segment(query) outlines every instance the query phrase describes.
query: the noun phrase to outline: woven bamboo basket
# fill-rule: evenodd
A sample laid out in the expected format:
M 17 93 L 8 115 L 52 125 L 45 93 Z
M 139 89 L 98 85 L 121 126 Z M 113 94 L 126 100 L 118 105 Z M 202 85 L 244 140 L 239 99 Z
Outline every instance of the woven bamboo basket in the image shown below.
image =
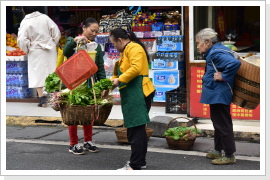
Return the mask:
M 176 141 L 173 137 L 169 136 L 165 136 L 167 143 L 170 149 L 177 150 L 190 150 L 193 146 L 196 139 L 196 137 L 197 135 L 196 135 L 192 138 L 189 138 L 187 141 L 186 138 L 182 138 L 182 137 L 177 140 Z M 167 130 L 172 122 L 179 118 L 183 118 L 188 120 L 188 121 L 192 122 L 192 123 L 196 130 L 196 134 L 197 134 L 197 129 L 197 128 L 194 122 L 191 120 L 185 117 L 179 117 L 172 119 L 167 125 L 166 130 Z
M 234 93 L 232 103 L 233 103 L 241 107 L 252 110 L 256 108 L 260 103 L 260 67 L 255 65 L 255 64 L 249 62 L 240 57 L 239 59 L 241 63 L 241 65 L 235 77 L 235 82 Z
M 121 128 L 117 128 L 115 131 L 118 141 L 124 143 L 128 143 L 127 132 L 127 128 L 123 127 Z M 154 130 L 150 128 L 146 128 L 146 131 L 148 140 L 149 140 Z
M 60 107 L 60 111 L 63 121 L 64 124 L 69 125 L 94 125 L 99 126 L 104 125 L 104 124 L 108 117 L 111 111 L 113 105 L 96 106 L 96 107 L 91 105 L 83 106 L 77 105 L 73 105 L 61 104 Z M 94 123 L 93 121 L 94 118 Z

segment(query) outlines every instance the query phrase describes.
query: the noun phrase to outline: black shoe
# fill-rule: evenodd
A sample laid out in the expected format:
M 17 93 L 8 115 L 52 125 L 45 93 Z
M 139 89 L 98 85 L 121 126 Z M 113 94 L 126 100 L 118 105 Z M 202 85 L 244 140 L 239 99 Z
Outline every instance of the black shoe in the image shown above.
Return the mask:
M 40 104 L 39 102 L 38 107 L 47 107 L 47 100 L 46 96 L 43 96 L 39 98 L 40 100 Z
M 86 151 L 95 152 L 99 152 L 99 150 L 96 146 L 92 141 L 88 141 L 87 143 L 84 143 L 83 149 Z
M 77 144 L 76 144 L 72 146 L 70 146 L 69 151 L 69 152 L 77 155 L 81 155 L 85 154 L 84 150 L 81 148 L 82 147 Z

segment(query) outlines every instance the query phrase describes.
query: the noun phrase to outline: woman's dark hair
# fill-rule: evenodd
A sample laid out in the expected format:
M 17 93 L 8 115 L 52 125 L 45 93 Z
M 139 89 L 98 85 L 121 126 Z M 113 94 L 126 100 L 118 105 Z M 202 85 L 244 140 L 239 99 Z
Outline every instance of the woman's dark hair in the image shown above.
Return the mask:
M 98 24 L 98 22 L 95 18 L 89 17 L 85 19 L 84 22 L 83 21 L 79 27 L 79 34 L 82 34 L 83 30 L 83 26 L 85 26 L 87 28 L 92 24 Z
M 43 6 L 24 6 L 22 7 L 24 12 L 26 13 L 24 14 L 30 14 L 36 11 L 40 12 L 41 13 L 45 13 L 45 7 Z
M 136 36 L 132 31 L 130 31 L 120 28 L 115 28 L 117 29 L 113 29 L 110 33 L 110 36 L 113 36 L 114 40 L 115 41 L 117 42 L 119 38 L 126 39 L 130 39 L 130 40 L 135 42 L 136 43 L 137 43 L 142 46 L 146 54 L 148 62 L 149 63 L 150 59 L 149 61 L 149 56 L 146 49 L 144 45 Z

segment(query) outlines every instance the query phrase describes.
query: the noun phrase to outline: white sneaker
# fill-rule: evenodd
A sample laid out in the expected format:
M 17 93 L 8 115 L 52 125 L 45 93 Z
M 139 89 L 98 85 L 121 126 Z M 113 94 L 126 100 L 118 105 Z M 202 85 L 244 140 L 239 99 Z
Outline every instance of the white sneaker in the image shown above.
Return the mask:
M 123 168 L 117 169 L 118 170 L 133 170 L 130 166 L 128 161 Z
M 145 164 L 144 166 L 141 166 L 141 169 L 146 169 L 147 168 Z M 127 164 L 131 163 L 129 162 L 131 161 L 127 161 Z

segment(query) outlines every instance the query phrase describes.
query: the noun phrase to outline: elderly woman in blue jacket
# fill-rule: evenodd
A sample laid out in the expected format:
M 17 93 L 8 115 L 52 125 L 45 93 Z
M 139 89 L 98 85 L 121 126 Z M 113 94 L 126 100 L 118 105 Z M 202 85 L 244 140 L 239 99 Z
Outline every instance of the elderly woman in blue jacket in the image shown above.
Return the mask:
M 235 75 L 241 64 L 240 61 L 235 58 L 233 52 L 218 41 L 217 33 L 213 29 L 209 28 L 205 28 L 198 32 L 196 36 L 197 49 L 202 55 L 203 53 L 206 60 L 205 74 L 202 79 L 203 84 L 202 87 L 202 93 L 200 103 L 209 104 L 210 106 L 210 116 L 215 130 L 214 137 L 214 150 L 206 155 L 207 158 L 212 159 L 212 164 L 234 164 L 236 160 L 234 156 L 234 152 L 236 151 L 233 131 L 233 127 L 232 120 L 230 112 L 230 105 L 232 101 L 233 92 L 234 84 L 234 79 Z M 225 153 L 225 155 L 222 155 L 222 149 Z

